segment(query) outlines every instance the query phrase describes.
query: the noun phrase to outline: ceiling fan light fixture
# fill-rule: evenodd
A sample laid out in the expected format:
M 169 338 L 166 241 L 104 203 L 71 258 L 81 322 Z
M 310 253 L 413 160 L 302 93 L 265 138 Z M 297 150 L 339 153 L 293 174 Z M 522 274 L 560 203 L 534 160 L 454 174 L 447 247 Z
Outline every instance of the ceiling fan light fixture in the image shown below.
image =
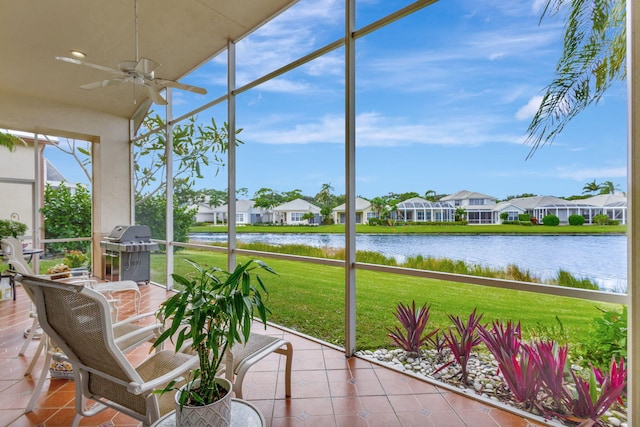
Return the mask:
M 82 59 L 87 57 L 87 54 L 84 52 L 80 50 L 76 49 L 72 49 L 69 51 L 71 56 L 77 58 Z

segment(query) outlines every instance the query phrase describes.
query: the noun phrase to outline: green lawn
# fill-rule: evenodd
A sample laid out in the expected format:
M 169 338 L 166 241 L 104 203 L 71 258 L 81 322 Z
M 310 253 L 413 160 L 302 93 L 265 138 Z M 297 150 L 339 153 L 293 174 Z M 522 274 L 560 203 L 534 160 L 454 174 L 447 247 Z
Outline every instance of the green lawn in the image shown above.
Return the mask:
M 427 303 L 432 305 L 430 325 L 442 328 L 450 326 L 449 314 L 465 317 L 475 308 L 484 315 L 484 320 L 488 322 L 498 319 L 521 321 L 525 336 L 558 329 L 557 315 L 561 322 L 570 342 L 576 344 L 584 341 L 590 332 L 593 319 L 602 315 L 598 308 L 611 309 L 615 305 L 524 292 L 499 289 L 442 281 L 366 271 L 357 271 L 357 349 L 372 349 L 391 346 L 391 341 L 386 335 L 387 328 L 398 324 L 393 315 L 397 302 L 408 303 L 415 299 L 418 304 Z M 306 263 L 267 259 L 267 263 L 278 272 L 278 276 L 263 275 L 269 287 L 270 295 L 268 306 L 272 309 L 271 321 L 338 345 L 344 345 L 344 272 L 342 268 Z M 177 272 L 183 274 L 191 268 L 180 258 L 190 258 L 204 265 L 225 266 L 226 255 L 200 251 L 184 250 L 176 253 L 175 266 Z M 152 258 L 152 271 L 165 270 L 162 256 L 155 254 Z
M 607 226 L 591 225 L 575 226 L 565 225 L 552 227 L 540 225 L 536 226 L 506 225 L 424 225 L 396 226 L 392 227 L 382 226 L 356 225 L 356 233 L 387 234 L 512 234 L 593 234 L 614 233 L 621 234 L 626 233 L 626 225 Z M 288 226 L 284 225 L 262 226 L 254 225 L 237 227 L 237 233 L 345 233 L 345 225 L 338 225 L 306 226 Z M 227 233 L 227 226 L 195 226 L 190 229 L 194 232 Z

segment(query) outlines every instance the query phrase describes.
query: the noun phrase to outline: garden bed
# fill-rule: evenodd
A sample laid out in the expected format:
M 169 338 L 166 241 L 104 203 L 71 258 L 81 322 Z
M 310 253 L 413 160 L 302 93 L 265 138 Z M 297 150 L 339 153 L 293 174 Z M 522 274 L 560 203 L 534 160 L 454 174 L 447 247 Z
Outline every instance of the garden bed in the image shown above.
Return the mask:
M 575 426 L 581 423 L 564 420 L 546 415 L 539 408 L 526 409 L 514 398 L 498 368 L 498 363 L 492 354 L 486 353 L 473 353 L 467 364 L 468 378 L 468 386 L 463 385 L 459 374 L 460 368 L 454 364 L 441 368 L 450 361 L 451 357 L 447 350 L 442 351 L 430 350 L 421 350 L 418 357 L 407 356 L 407 352 L 401 349 L 379 349 L 375 351 L 368 350 L 355 352 L 357 356 L 402 372 L 408 373 L 435 383 L 442 383 L 458 389 L 468 395 L 481 396 L 482 400 L 495 403 L 507 410 L 515 408 L 517 413 L 527 412 L 553 425 L 562 426 Z M 627 427 L 627 413 L 626 408 L 619 404 L 614 404 L 610 409 L 606 411 L 600 420 L 602 425 L 610 427 Z M 580 371 L 580 367 L 572 365 L 572 369 Z

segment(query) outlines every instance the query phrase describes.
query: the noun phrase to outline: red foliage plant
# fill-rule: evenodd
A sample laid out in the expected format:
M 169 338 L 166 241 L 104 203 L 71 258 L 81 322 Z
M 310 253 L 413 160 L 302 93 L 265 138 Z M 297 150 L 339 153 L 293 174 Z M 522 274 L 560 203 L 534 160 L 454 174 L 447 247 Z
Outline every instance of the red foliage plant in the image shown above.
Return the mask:
M 470 315 L 466 323 L 458 316 L 448 315 L 454 325 L 455 333 L 453 329 L 443 333 L 444 342 L 451 352 L 455 359 L 443 365 L 433 373 L 436 373 L 456 362 L 460 367 L 459 374 L 464 385 L 468 385 L 467 370 L 467 364 L 473 349 L 483 341 L 478 334 L 478 328 L 483 315 L 477 315 L 475 308 Z
M 400 303 L 398 304 L 395 315 L 402 325 L 403 329 L 397 326 L 393 329 L 389 329 L 389 337 L 401 348 L 414 357 L 419 354 L 419 349 L 429 341 L 438 332 L 438 328 L 424 335 L 424 331 L 428 323 L 430 312 L 430 307 L 425 304 L 417 310 L 415 301 L 413 301 L 411 306 Z

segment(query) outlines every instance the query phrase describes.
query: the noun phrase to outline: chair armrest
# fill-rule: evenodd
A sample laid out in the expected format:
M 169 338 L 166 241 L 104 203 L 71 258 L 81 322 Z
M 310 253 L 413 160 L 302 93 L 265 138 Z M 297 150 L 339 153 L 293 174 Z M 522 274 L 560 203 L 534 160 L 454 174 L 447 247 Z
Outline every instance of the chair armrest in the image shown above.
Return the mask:
M 167 383 L 172 380 L 180 378 L 185 373 L 199 364 L 199 360 L 197 356 L 193 356 L 179 366 L 159 377 L 147 382 L 142 383 L 130 382 L 127 387 L 128 391 L 136 395 L 145 394 L 154 390 L 160 386 Z
M 156 313 L 154 312 L 146 312 L 148 313 L 144 313 L 129 317 L 123 320 L 113 323 L 113 327 L 121 326 L 119 325 L 136 322 L 142 319 L 153 316 L 155 317 Z

